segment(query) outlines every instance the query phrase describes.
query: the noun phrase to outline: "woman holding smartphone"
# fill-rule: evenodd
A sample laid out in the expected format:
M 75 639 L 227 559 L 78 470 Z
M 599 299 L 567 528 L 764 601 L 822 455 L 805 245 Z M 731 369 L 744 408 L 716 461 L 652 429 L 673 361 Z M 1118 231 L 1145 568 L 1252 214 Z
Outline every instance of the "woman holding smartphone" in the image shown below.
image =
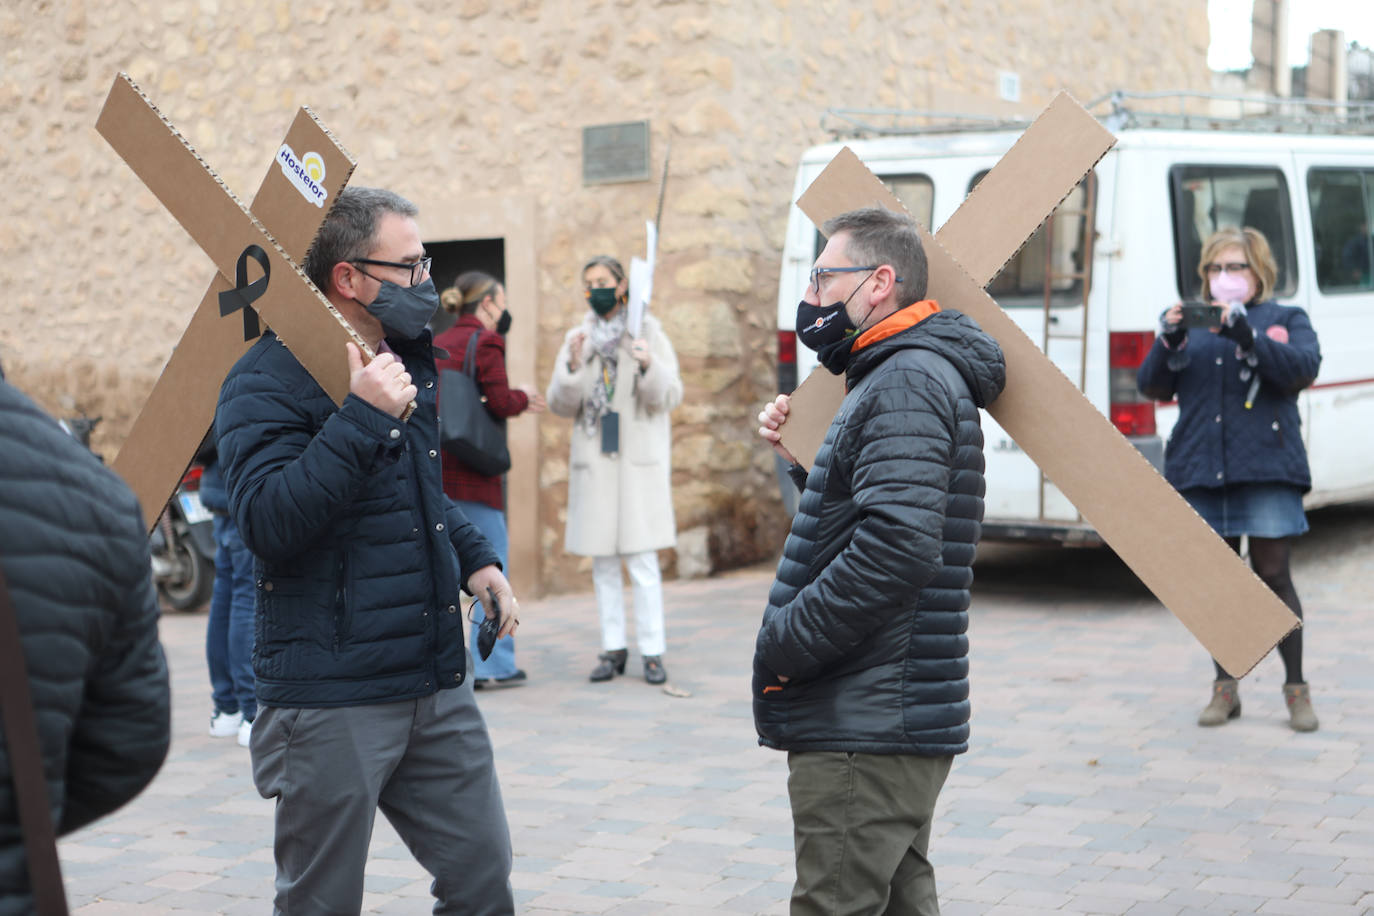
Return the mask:
M 1183 305 L 1176 303 L 1162 314 L 1160 333 L 1138 373 L 1139 390 L 1158 401 L 1178 400 L 1179 416 L 1165 449 L 1165 476 L 1226 542 L 1239 553 L 1241 536 L 1247 536 L 1251 568 L 1300 619 L 1303 612 L 1290 575 L 1291 540 L 1308 529 L 1301 498 L 1312 486 L 1300 429 L 1297 394 L 1315 380 L 1321 360 L 1317 337 L 1303 309 L 1279 304 L 1272 298 L 1278 268 L 1266 238 L 1254 228 L 1222 227 L 1205 242 L 1198 269 L 1207 303 L 1219 308 L 1214 327 L 1186 326 Z M 1302 628 L 1295 629 L 1277 646 L 1285 668 L 1284 694 L 1293 730 L 1311 731 L 1319 727 L 1302 670 Z M 1241 713 L 1237 681 L 1217 663 L 1212 699 L 1199 716 L 1198 725 L 1218 726 Z

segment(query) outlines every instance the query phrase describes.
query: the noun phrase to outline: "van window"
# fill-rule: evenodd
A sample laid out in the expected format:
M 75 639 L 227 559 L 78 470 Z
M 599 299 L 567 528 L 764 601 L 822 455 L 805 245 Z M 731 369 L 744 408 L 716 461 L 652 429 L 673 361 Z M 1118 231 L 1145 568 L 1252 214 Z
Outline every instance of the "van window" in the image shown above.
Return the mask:
M 928 176 L 920 174 L 882 176 L 883 183 L 902 203 L 911 215 L 916 219 L 928 230 L 933 232 L 931 221 L 933 213 L 933 182 Z
M 1288 296 L 1295 292 L 1297 277 L 1292 216 L 1288 189 L 1282 172 L 1273 168 L 1219 165 L 1176 165 L 1170 169 L 1170 186 L 1174 223 L 1174 242 L 1178 291 L 1183 299 L 1197 299 L 1201 294 L 1202 281 L 1197 271 L 1204 242 L 1217 229 L 1224 226 L 1249 226 L 1263 233 L 1270 245 L 1278 266 L 1275 295 Z
M 881 175 L 882 183 L 900 200 L 912 217 L 919 221 L 928 231 L 932 231 L 931 222 L 933 211 L 933 183 L 929 176 L 923 174 Z M 827 242 L 818 227 L 814 240 L 813 260 L 818 257 Z
M 989 294 L 1004 308 L 1029 307 L 1044 308 L 1047 298 L 1050 308 L 1083 306 L 1088 277 L 1085 268 L 1089 263 L 1091 234 L 1094 230 L 1095 173 L 1090 171 L 986 287 Z M 984 170 L 975 175 L 969 186 L 970 193 L 988 172 Z
M 1309 171 L 1307 181 L 1316 259 L 1317 284 L 1322 292 L 1353 292 L 1374 289 L 1374 276 L 1370 270 L 1374 260 L 1374 239 L 1371 235 L 1370 215 L 1374 208 L 1374 170 L 1315 168 Z

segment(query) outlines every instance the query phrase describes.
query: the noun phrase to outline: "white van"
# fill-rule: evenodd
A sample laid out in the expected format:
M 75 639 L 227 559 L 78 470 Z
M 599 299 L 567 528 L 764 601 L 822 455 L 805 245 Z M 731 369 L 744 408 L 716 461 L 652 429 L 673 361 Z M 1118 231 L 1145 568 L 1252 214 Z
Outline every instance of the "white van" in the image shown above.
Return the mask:
M 1374 497 L 1374 220 L 1374 105 L 1364 103 L 1323 115 L 1228 119 L 1146 114 L 1126 108 L 1126 96 L 1116 93 L 1104 121 L 1119 141 L 987 289 L 1018 324 L 1153 463 L 1162 468 L 1164 443 L 1177 416 L 1176 404 L 1155 405 L 1136 392 L 1136 371 L 1152 343 L 1160 312 L 1175 301 L 1199 297 L 1201 282 L 1196 271 L 1203 240 L 1219 225 L 1251 225 L 1267 235 L 1279 264 L 1278 300 L 1307 310 L 1319 337 L 1323 358 L 1319 378 L 1299 399 L 1313 480 L 1307 507 Z M 860 137 L 814 147 L 802 156 L 795 184 L 794 201 L 844 145 L 850 146 L 924 224 L 939 228 L 1018 137 L 1025 125 L 872 126 L 878 113 L 827 113 L 847 119 Z M 985 536 L 1098 543 L 1096 532 L 995 421 L 985 415 L 987 478 Z M 796 205 L 791 206 L 778 293 L 779 389 L 788 393 L 815 365 L 814 354 L 795 343 L 794 318 L 822 237 Z M 779 478 L 789 511 L 795 509 L 795 490 L 784 474 Z

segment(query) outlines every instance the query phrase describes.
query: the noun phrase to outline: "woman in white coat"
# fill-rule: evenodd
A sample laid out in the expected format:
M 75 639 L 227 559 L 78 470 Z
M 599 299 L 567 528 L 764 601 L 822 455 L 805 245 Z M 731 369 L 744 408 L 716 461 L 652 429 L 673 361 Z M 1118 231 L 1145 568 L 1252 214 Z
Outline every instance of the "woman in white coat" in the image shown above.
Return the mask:
M 599 256 L 586 263 L 582 276 L 589 309 L 583 322 L 568 332 L 558 354 L 546 399 L 552 413 L 575 419 L 571 440 L 565 551 L 593 558 L 593 577 L 602 631 L 602 653 L 589 679 L 602 682 L 624 672 L 627 653 L 621 562 L 625 563 L 632 581 L 636 631 L 646 681 L 660 685 L 668 678 L 662 660 L 665 644 L 661 580 L 657 551 L 675 545 L 676 533 L 671 492 L 671 429 L 668 413 L 681 402 L 683 389 L 673 348 L 655 318 L 645 314 L 638 339 L 627 331 L 627 279 L 621 264 L 611 257 Z

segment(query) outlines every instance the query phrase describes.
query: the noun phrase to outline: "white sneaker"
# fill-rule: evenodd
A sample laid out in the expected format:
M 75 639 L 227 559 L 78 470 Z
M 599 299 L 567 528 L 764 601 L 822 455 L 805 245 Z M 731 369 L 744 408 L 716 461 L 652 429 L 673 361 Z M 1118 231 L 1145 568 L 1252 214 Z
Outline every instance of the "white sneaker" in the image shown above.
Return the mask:
M 253 724 L 253 720 L 243 720 L 237 730 L 237 742 L 240 747 L 250 747 L 251 733 Z
M 210 737 L 228 737 L 236 735 L 239 731 L 243 720 L 240 712 L 228 713 L 219 711 L 215 711 L 210 721 L 209 732 Z

